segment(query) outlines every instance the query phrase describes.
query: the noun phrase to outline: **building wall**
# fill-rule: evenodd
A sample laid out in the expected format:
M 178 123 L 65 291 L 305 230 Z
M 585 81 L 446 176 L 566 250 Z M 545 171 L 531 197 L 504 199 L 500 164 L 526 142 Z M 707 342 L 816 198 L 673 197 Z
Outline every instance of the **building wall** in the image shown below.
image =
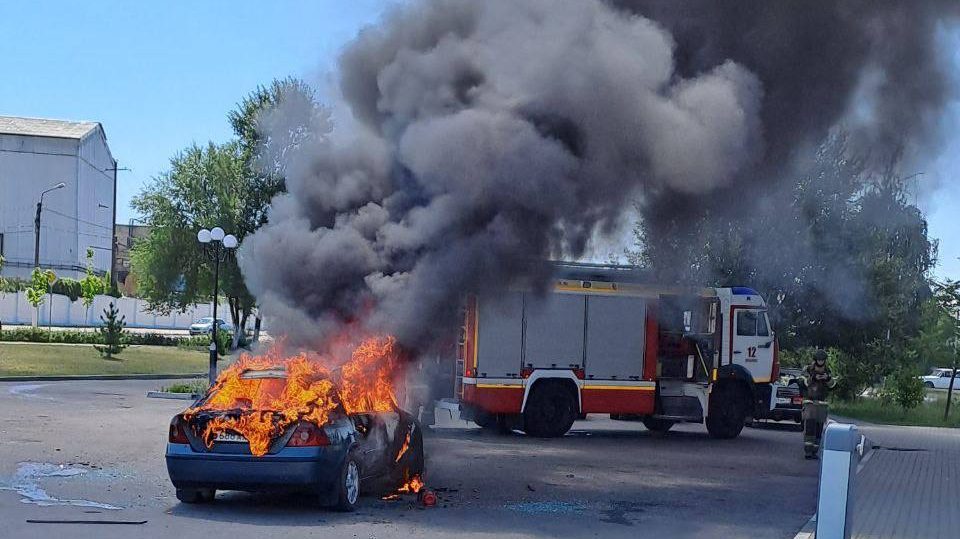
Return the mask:
M 80 187 L 77 203 L 77 223 L 78 231 L 76 248 L 85 267 L 86 248 L 92 247 L 94 252 L 94 269 L 98 272 L 111 271 L 114 212 L 114 177 L 116 165 L 108 149 L 102 130 L 97 128 L 80 141 L 77 181 Z
M 3 254 L 6 260 L 2 275 L 28 277 L 33 267 L 35 234 L 34 221 L 37 200 L 42 191 L 62 181 L 66 184 L 65 188 L 47 194 L 44 198 L 44 210 L 41 220 L 41 265 L 57 268 L 70 267 L 77 265 L 77 234 L 76 221 L 78 182 L 77 160 L 78 140 L 15 135 L 0 135 L 0 231 L 3 235 Z M 59 275 L 75 276 L 68 271 L 55 269 Z

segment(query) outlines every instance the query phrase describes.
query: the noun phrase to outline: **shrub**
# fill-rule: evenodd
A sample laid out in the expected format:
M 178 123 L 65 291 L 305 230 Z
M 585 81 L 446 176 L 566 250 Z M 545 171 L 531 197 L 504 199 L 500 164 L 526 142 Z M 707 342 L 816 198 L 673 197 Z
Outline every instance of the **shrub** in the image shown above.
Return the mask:
M 50 342 L 80 344 L 93 344 L 97 342 L 96 338 L 98 334 L 90 332 L 74 331 L 55 331 L 49 332 L 39 328 L 31 327 L 16 327 L 12 329 L 6 329 L 2 335 L 2 340 L 12 342 Z
M 101 333 L 94 331 L 64 330 L 56 330 L 48 332 L 44 329 L 27 326 L 16 326 L 11 329 L 5 329 L 0 336 L 0 341 L 15 342 L 59 343 L 76 344 L 104 344 Z M 122 344 L 131 345 L 176 346 L 206 350 L 209 343 L 209 337 L 203 336 L 184 337 L 168 336 L 156 333 L 133 333 L 125 332 Z
M 81 282 L 75 279 L 69 278 L 61 278 L 54 282 L 51 288 L 52 294 L 60 294 L 68 297 L 71 302 L 77 301 L 82 295 L 82 291 Z
M 916 407 L 922 403 L 926 395 L 926 389 L 916 373 L 912 369 L 902 368 L 889 378 L 892 385 L 893 400 L 904 410 L 908 410 Z
M 192 349 L 206 351 L 209 349 L 210 337 L 205 335 L 193 336 L 180 338 L 177 344 L 179 348 L 188 349 Z M 218 334 L 218 340 L 219 346 L 218 351 L 220 356 L 225 356 L 230 349 L 232 342 L 232 334 L 221 330 Z
M 177 393 L 204 394 L 209 388 L 208 380 L 204 379 L 194 379 L 184 383 L 178 383 L 165 387 L 161 388 L 161 391 Z
M 184 349 L 199 349 L 205 350 L 209 347 L 210 337 L 203 335 L 196 336 L 184 337 L 178 339 L 177 346 Z

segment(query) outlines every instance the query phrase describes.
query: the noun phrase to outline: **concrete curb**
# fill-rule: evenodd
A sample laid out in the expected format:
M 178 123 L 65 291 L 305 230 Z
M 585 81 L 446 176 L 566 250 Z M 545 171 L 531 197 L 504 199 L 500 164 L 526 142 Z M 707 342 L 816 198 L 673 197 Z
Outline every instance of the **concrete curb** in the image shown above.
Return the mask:
M 812 539 L 815 537 L 816 525 L 816 514 L 814 514 L 795 536 L 794 539 Z
M 46 381 L 74 381 L 97 380 L 153 380 L 176 379 L 189 379 L 206 377 L 207 373 L 175 373 L 171 374 L 121 374 L 113 375 L 109 374 L 95 375 L 62 375 L 40 376 L 0 376 L 0 382 L 23 382 Z
M 149 398 L 173 399 L 176 400 L 188 400 L 192 401 L 198 399 L 202 395 L 189 393 L 179 393 L 160 391 L 148 391 L 146 395 Z

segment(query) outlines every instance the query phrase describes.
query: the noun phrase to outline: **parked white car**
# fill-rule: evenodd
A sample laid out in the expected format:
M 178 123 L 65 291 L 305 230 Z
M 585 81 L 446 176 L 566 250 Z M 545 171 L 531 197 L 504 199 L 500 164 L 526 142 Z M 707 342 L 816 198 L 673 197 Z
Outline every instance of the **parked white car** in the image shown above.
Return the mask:
M 213 324 L 213 317 L 204 317 L 194 322 L 190 327 L 189 331 L 191 335 L 198 335 L 209 334 L 212 332 Z M 218 331 L 232 332 L 234 328 L 233 328 L 232 324 L 221 319 L 217 319 Z
M 952 369 L 944 368 L 933 368 L 930 374 L 920 377 L 924 384 L 927 388 L 948 389 L 950 384 Z M 958 371 L 958 375 L 954 380 L 953 386 L 955 390 L 960 390 L 960 371 Z

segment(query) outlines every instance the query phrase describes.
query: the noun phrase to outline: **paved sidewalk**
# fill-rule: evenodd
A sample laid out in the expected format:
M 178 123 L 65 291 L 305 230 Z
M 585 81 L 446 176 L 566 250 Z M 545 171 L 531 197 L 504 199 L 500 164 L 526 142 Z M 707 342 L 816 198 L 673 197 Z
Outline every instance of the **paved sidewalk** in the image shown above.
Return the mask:
M 895 538 L 900 539 L 953 538 L 960 537 L 960 430 L 944 428 L 860 425 L 860 429 L 873 443 L 875 448 L 871 457 L 864 463 L 856 480 L 853 510 L 853 537 L 857 539 Z

